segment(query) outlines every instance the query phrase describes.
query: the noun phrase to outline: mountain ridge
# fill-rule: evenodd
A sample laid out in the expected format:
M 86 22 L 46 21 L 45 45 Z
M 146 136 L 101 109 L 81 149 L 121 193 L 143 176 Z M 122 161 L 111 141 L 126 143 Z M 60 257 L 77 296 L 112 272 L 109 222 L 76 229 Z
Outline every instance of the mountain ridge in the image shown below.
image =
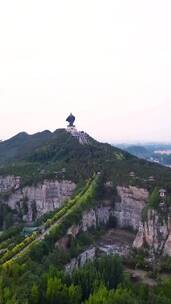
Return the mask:
M 145 160 L 139 159 L 129 153 L 107 143 L 101 143 L 85 133 L 87 137 L 87 144 L 80 143 L 77 136 L 73 136 L 71 132 L 66 129 L 61 128 L 51 132 L 47 130 L 30 135 L 24 132 L 20 133 L 8 140 L 0 143 L 0 175 L 10 175 L 21 176 L 24 183 L 34 183 L 40 180 L 54 178 L 71 180 L 77 183 L 81 180 L 84 180 L 92 176 L 94 172 L 100 171 L 105 172 L 109 179 L 114 179 L 121 184 L 129 184 L 130 182 L 137 185 L 148 187 L 148 180 L 150 176 L 154 176 L 154 180 L 159 184 L 163 185 L 163 178 L 166 185 L 170 183 L 171 169 L 163 167 L 157 164 L 153 164 Z M 133 172 L 133 176 L 129 175 Z M 77 133 L 82 135 L 82 132 Z

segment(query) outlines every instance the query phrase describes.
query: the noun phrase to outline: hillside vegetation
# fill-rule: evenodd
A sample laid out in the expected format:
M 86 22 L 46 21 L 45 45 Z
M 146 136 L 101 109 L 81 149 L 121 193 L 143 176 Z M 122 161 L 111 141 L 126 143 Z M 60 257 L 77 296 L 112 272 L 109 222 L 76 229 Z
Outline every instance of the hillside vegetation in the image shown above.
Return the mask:
M 114 179 L 117 184 L 133 184 L 146 187 L 149 185 L 148 178 L 153 175 L 156 184 L 170 188 L 171 170 L 162 166 L 138 159 L 130 154 L 108 144 L 100 143 L 89 137 L 88 144 L 80 144 L 79 141 L 64 129 L 58 129 L 53 133 L 46 131 L 33 135 L 29 135 L 25 133 L 21 133 L 7 141 L 0 143 L 0 175 L 14 174 L 22 177 L 22 184 L 33 184 L 46 178 L 58 179 L 59 180 L 66 179 L 74 181 L 77 183 L 84 181 L 98 171 L 105 172 L 108 179 Z M 135 173 L 135 178 L 130 177 L 131 170 Z

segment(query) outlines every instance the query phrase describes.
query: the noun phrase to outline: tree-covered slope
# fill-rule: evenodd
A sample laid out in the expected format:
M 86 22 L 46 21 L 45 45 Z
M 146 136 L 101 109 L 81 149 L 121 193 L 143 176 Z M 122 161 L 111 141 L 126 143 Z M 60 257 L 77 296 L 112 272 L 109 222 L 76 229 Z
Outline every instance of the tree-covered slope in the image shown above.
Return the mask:
M 67 179 L 75 181 L 77 183 L 90 177 L 95 172 L 101 171 L 105 172 L 109 179 L 114 179 L 116 183 L 125 184 L 135 184 L 147 186 L 149 177 L 153 176 L 156 183 L 162 186 L 167 185 L 169 188 L 171 177 L 171 170 L 155 164 L 137 158 L 126 152 L 107 144 L 98 142 L 87 135 L 88 143 L 84 144 L 79 143 L 79 140 L 64 129 L 58 129 L 53 133 L 46 131 L 32 135 L 21 133 L 14 137 L 4 142 L 0 143 L 0 175 L 12 174 L 17 175 L 22 177 L 23 183 L 35 183 L 45 178 Z M 130 176 L 130 172 L 134 171 L 134 176 Z
M 27 133 L 23 132 L 22 132 L 11 138 L 5 141 L 0 142 L 0 164 L 5 163 L 11 161 L 19 160 L 25 157 L 30 153 L 36 148 L 42 145 L 53 137 L 53 133 L 49 131 L 42 131 L 44 132 L 37 133 L 33 135 L 28 135 Z
M 86 178 L 92 175 L 95 170 L 99 170 L 103 167 L 105 162 L 116 160 L 119 161 L 127 158 L 132 159 L 133 157 L 127 153 L 122 151 L 107 144 L 101 144 L 89 137 L 88 138 L 88 144 L 80 144 L 77 138 L 74 137 L 63 129 L 59 129 L 52 133 L 46 131 L 32 135 L 28 135 L 24 133 L 21 133 L 11 139 L 1 143 L 0 146 L 0 163 L 1 167 L 0 174 L 12 174 L 19 175 L 25 178 L 40 178 L 40 176 L 47 176 L 56 177 L 57 174 L 60 179 L 60 173 L 62 169 L 62 176 L 66 174 L 66 178 L 75 179 L 77 182 L 81 177 Z

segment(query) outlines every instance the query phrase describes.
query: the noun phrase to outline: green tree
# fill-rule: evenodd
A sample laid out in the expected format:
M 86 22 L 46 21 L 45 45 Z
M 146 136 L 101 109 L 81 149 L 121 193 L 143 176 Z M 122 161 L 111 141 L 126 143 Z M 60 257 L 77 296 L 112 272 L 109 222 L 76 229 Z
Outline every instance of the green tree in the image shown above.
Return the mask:
M 155 188 L 151 194 L 149 200 L 149 204 L 151 208 L 157 209 L 159 205 L 160 201 L 160 196 L 158 188 Z
M 95 292 L 90 297 L 85 303 L 86 304 L 106 304 L 108 300 L 109 294 L 109 292 L 105 286 L 101 285 L 99 289 Z
M 54 278 L 50 278 L 48 279 L 47 288 L 46 296 L 47 302 L 45 303 L 52 304 L 68 304 L 69 302 L 68 289 L 66 285 L 62 283 L 61 279 L 60 279 L 56 277 Z
M 139 304 L 139 301 L 137 300 L 135 295 L 133 295 L 131 291 L 127 289 L 119 288 L 115 290 L 117 291 L 112 291 L 110 292 L 108 302 L 105 303 L 108 304 Z
M 75 304 L 79 304 L 81 301 L 82 296 L 81 291 L 81 289 L 77 286 L 71 285 L 68 290 L 69 296 L 69 298 L 70 302 L 68 303 L 73 304 L 73 303 Z
M 31 303 L 34 304 L 38 304 L 39 302 L 39 290 L 38 286 L 34 283 L 31 290 Z

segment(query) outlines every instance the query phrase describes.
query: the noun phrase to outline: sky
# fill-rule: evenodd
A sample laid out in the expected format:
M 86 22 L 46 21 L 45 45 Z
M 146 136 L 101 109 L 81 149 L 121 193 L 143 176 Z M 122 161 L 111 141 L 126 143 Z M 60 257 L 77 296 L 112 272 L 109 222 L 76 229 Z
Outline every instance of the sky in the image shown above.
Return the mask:
M 0 2 L 0 139 L 4 140 L 22 131 L 26 131 L 30 134 L 47 129 L 53 131 L 58 128 L 66 127 L 66 118 L 71 111 L 76 117 L 76 125 L 79 130 L 83 130 L 99 140 L 109 142 L 119 142 L 150 141 L 171 142 L 171 121 L 170 117 L 171 109 L 171 0 L 165 0 L 47 0 L 6 0 Z

